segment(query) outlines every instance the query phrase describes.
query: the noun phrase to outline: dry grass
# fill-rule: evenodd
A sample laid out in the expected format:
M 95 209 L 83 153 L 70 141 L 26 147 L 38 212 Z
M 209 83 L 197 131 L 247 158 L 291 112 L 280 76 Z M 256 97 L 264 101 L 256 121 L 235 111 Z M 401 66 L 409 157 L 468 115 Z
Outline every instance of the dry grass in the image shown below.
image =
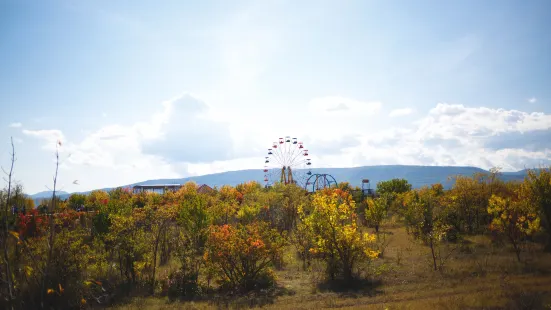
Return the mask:
M 534 248 L 523 254 L 524 263 L 518 263 L 514 255 L 507 246 L 493 246 L 487 237 L 481 236 L 469 237 L 466 245 L 452 253 L 441 272 L 432 271 L 427 248 L 420 244 L 413 242 L 402 227 L 393 224 L 382 227 L 386 245 L 384 256 L 378 261 L 377 266 L 385 265 L 387 271 L 379 277 L 381 285 L 368 287 L 354 292 L 336 292 L 320 288 L 322 265 L 313 263 L 309 272 L 302 271 L 302 263 L 293 256 L 293 248 L 289 248 L 286 258 L 287 264 L 284 270 L 277 271 L 278 281 L 281 288 L 271 293 L 257 294 L 230 299 L 224 298 L 212 301 L 172 303 L 163 298 L 139 298 L 116 308 L 121 309 L 191 309 L 248 308 L 261 307 L 269 309 L 310 309 L 331 308 L 362 309 L 551 309 L 551 255 Z M 450 249 L 442 248 L 443 253 Z

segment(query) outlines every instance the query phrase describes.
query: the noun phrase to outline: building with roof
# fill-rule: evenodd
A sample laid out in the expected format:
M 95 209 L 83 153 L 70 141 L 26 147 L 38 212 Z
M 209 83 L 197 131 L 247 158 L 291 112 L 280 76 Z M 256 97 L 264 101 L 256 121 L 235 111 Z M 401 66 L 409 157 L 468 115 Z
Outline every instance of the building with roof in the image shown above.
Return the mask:
M 148 192 L 153 192 L 157 193 L 162 194 L 168 191 L 172 191 L 175 192 L 179 190 L 184 184 L 150 184 L 148 185 L 136 185 L 132 187 L 133 193 Z M 214 190 L 206 184 L 197 187 L 197 192 L 202 194 L 210 192 Z
M 211 187 L 206 184 L 203 184 L 197 188 L 197 193 L 202 194 L 206 194 L 211 192 L 214 191 Z

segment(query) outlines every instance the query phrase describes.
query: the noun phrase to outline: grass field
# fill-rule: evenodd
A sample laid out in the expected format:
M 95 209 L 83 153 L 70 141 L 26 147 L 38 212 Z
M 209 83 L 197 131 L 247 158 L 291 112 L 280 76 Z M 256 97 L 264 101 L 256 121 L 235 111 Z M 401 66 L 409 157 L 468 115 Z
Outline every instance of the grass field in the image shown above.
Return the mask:
M 341 291 L 337 288 L 329 289 L 322 284 L 322 266 L 314 262 L 308 271 L 303 271 L 301 262 L 297 261 L 293 254 L 294 248 L 288 248 L 286 259 L 287 264 L 283 270 L 277 270 L 278 288 L 267 292 L 258 292 L 244 297 L 218 296 L 203 301 L 169 302 L 167 298 L 155 297 L 133 299 L 114 307 L 118 309 L 207 309 L 230 308 L 302 309 L 339 308 L 348 309 L 551 309 L 551 254 L 542 252 L 536 248 L 528 248 L 523 254 L 523 263 L 518 263 L 514 254 L 506 245 L 492 245 L 488 237 L 480 236 L 468 238 L 463 246 L 441 249 L 444 256 L 449 254 L 442 271 L 433 271 L 428 247 L 412 241 L 403 227 L 388 224 L 382 227 L 381 239 L 386 244 L 383 255 L 372 268 L 383 270 L 379 276 L 374 276 L 370 282 L 355 290 Z

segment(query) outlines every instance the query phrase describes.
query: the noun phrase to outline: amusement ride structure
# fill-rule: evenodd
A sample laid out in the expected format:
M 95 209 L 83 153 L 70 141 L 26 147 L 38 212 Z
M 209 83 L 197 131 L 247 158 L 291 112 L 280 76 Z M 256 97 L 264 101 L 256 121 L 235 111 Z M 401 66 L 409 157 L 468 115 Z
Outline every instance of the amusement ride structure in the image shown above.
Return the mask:
M 333 176 L 328 174 L 317 174 L 317 173 L 309 176 L 306 182 L 305 189 L 309 192 L 314 192 L 330 187 L 335 187 L 338 185 L 337 182 Z
M 327 188 L 339 186 L 336 180 L 331 174 L 319 173 L 312 173 L 310 168 L 312 164 L 309 152 L 305 147 L 303 143 L 298 141 L 297 138 L 293 138 L 287 136 L 284 138 L 279 138 L 269 149 L 264 161 L 264 180 L 266 188 L 279 182 L 285 185 L 291 184 L 295 184 L 303 188 L 308 192 L 312 193 Z M 362 179 L 362 188 L 356 191 L 361 191 L 362 198 L 369 196 L 374 197 L 375 191 L 370 188 L 370 181 L 367 179 Z
M 312 163 L 308 151 L 303 144 L 295 138 L 288 137 L 281 138 L 277 141 L 272 143 L 272 147 L 268 149 L 267 157 L 265 157 L 264 174 L 264 180 L 266 186 L 270 186 L 277 182 L 284 184 L 295 184 L 302 187 L 306 186 L 306 179 L 313 174 L 310 169 Z

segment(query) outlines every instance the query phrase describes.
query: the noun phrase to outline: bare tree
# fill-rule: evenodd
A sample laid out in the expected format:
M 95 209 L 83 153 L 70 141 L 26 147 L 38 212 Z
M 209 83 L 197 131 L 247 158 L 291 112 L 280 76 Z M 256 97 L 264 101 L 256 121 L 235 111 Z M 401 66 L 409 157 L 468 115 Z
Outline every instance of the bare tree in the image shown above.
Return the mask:
M 50 228 L 48 245 L 49 249 L 46 264 L 44 270 L 42 282 L 41 295 L 41 308 L 44 309 L 44 296 L 49 275 L 49 267 L 50 267 L 53 254 L 55 231 L 55 225 L 54 216 L 56 200 L 56 189 L 58 172 L 59 164 L 59 146 L 61 146 L 61 141 L 56 142 L 56 149 L 55 156 L 56 160 L 55 173 L 53 179 L 52 200 L 50 206 L 49 214 Z
M 11 151 L 10 155 L 11 159 L 11 163 L 9 172 L 6 172 L 2 167 L 2 169 L 7 176 L 7 180 L 8 186 L 6 201 L 4 207 L 4 220 L 3 241 L 2 239 L 3 247 L 3 256 L 5 268 L 7 287 L 8 285 L 8 300 L 11 306 L 14 295 L 13 287 L 13 283 L 8 252 L 8 241 L 9 235 L 8 218 L 10 205 L 11 195 L 12 180 L 13 172 L 15 161 L 15 150 L 13 140 L 11 137 Z

